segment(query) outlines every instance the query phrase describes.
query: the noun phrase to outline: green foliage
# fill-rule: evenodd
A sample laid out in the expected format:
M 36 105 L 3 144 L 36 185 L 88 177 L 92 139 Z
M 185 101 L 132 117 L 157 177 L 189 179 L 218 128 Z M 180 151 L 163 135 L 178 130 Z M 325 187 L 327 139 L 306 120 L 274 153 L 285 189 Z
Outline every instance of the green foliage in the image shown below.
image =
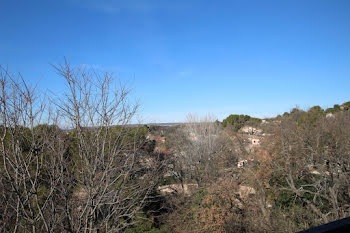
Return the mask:
M 310 108 L 308 112 L 310 113 L 321 114 L 323 113 L 323 109 L 319 106 L 314 106 Z
M 335 113 L 341 111 L 341 106 L 337 104 L 336 104 L 332 107 L 334 108 L 327 108 L 325 111 L 325 113 Z M 350 103 L 350 102 L 346 102 L 349 103 Z M 344 104 L 346 104 L 345 102 Z
M 333 108 L 327 108 L 325 111 L 325 113 L 334 113 L 337 111 Z
M 113 137 L 117 139 L 119 134 L 123 134 L 125 136 L 121 137 L 123 138 L 122 144 L 127 145 L 131 142 L 136 142 L 140 143 L 146 140 L 146 135 L 148 131 L 147 127 L 143 126 L 144 127 L 116 127 L 112 128 L 111 132 Z
M 341 110 L 340 105 L 336 104 L 335 104 L 333 108 L 334 108 L 335 111 L 340 111 Z
M 190 202 L 191 208 L 198 208 L 198 206 L 200 206 L 205 196 L 208 195 L 208 191 L 204 188 L 200 188 L 202 189 L 198 189 L 191 197 L 191 201 Z
M 297 121 L 299 126 L 306 128 L 304 127 L 316 126 L 316 122 L 324 115 L 324 113 L 323 109 L 319 106 L 315 106 L 311 108 L 310 107 L 309 111 L 305 112 L 301 114 L 301 118 L 300 116 Z
M 227 117 L 227 118 L 223 120 L 222 125 L 225 127 L 229 125 L 231 125 L 233 126 L 235 131 L 237 131 L 242 127 L 243 127 L 245 123 L 249 121 L 257 123 L 260 123 L 262 119 L 250 117 L 249 115 L 237 115 L 231 114 L 231 115 Z
M 308 111 L 304 111 L 298 108 L 294 108 L 289 112 L 291 113 L 285 113 L 283 114 L 283 118 L 288 118 L 293 120 L 293 121 L 297 122 L 298 126 L 301 127 L 305 128 L 306 127 L 315 126 L 317 121 L 322 117 L 324 116 L 325 111 L 319 106 L 312 106 Z M 333 109 L 326 109 L 329 111 L 333 111 Z
M 345 111 L 350 110 L 350 101 L 346 102 L 341 105 Z
M 294 108 L 290 111 L 290 114 L 295 114 L 303 112 L 305 112 L 297 107 L 296 107 Z
M 36 134 L 41 134 L 52 133 L 57 131 L 60 130 L 58 126 L 56 125 L 41 124 L 36 126 L 35 125 L 34 129 L 33 129 Z
M 302 204 L 298 198 L 297 199 L 295 195 L 293 192 L 285 190 L 284 190 L 280 192 L 277 199 L 276 200 L 275 204 L 281 208 L 281 209 L 285 209 L 293 207 L 297 205 L 301 205 Z

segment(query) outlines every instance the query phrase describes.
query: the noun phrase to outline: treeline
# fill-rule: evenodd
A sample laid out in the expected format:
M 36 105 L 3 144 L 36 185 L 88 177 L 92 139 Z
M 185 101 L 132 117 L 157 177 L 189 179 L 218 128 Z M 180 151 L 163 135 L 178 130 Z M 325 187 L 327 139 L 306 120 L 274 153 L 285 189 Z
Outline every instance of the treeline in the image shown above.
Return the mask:
M 225 127 L 230 126 L 236 131 L 238 130 L 246 124 L 253 124 L 255 125 L 261 123 L 262 120 L 261 119 L 252 117 L 248 115 L 236 115 L 232 114 L 222 121 L 222 125 Z
M 304 116 L 308 115 L 310 117 L 312 114 L 314 118 L 317 118 L 319 114 L 320 115 L 327 114 L 331 113 L 332 114 L 343 111 L 346 111 L 350 109 L 350 101 L 349 101 L 339 105 L 340 104 L 336 104 L 331 108 L 323 109 L 319 106 L 314 106 L 310 108 L 306 111 L 303 110 L 298 108 L 293 108 L 290 112 L 286 112 L 282 115 L 278 115 L 277 117 L 268 119 L 266 119 L 272 121 L 275 120 L 279 120 L 283 117 L 286 117 L 295 113 L 304 114 Z M 237 131 L 245 125 L 258 126 L 262 121 L 263 120 L 259 118 L 255 118 L 248 115 L 245 115 L 231 114 L 221 122 L 219 121 L 215 121 L 219 124 L 222 124 L 223 127 L 227 127 L 227 126 L 231 127 L 236 131 Z
M 335 113 L 339 112 L 346 111 L 350 110 L 350 101 L 346 102 L 345 101 L 342 105 L 336 104 L 331 108 L 324 109 L 319 106 L 314 106 L 308 109 L 308 111 L 305 111 L 301 109 L 297 108 L 293 108 L 289 113 L 287 112 L 284 113 L 283 116 L 287 116 L 296 112 L 306 112 L 313 113 L 318 114 L 316 113 L 322 114 Z M 282 115 L 278 115 L 277 118 L 280 118 L 281 116 Z

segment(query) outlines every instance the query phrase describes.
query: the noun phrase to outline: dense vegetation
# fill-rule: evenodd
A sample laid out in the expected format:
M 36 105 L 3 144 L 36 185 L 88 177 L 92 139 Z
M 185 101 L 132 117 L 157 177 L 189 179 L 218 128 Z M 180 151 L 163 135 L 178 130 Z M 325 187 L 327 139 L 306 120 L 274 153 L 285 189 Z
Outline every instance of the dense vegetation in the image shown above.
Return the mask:
M 240 128 L 249 122 L 254 124 L 262 122 L 261 121 L 261 119 L 257 118 L 251 117 L 248 115 L 234 115 L 232 114 L 222 121 L 222 125 L 225 127 L 227 126 L 231 126 L 233 127 L 235 131 L 239 130 Z
M 221 123 L 211 116 L 199 118 L 190 114 L 186 123 L 174 126 L 130 126 L 129 124 L 138 107 L 127 100 L 129 90 L 124 87 L 114 90 L 110 89 L 112 78 L 109 74 L 98 75 L 87 70 L 73 69 L 66 63 L 55 68 L 66 82 L 69 90 L 63 95 L 45 98 L 37 90 L 1 68 L 0 77 L 0 153 L 0 232 L 7 232 L 164 232 L 293 232 L 345 217 L 350 215 L 350 101 L 324 110 L 319 105 L 306 110 L 295 108 L 281 116 L 263 120 L 244 115 L 230 115 Z M 263 133 L 256 134 L 254 130 L 243 133 L 241 127 L 247 126 L 259 128 Z M 261 141 L 257 144 L 251 144 L 252 139 Z
M 252 148 L 244 144 L 244 138 L 251 136 L 236 132 L 239 127 L 227 127 L 223 128 L 215 122 L 211 127 L 219 127 L 215 130 L 204 124 L 209 119 L 197 120 L 195 125 L 191 125 L 191 121 L 178 130 L 177 135 L 170 134 L 169 141 L 173 140 L 172 148 L 178 152 L 176 164 L 177 173 L 184 174 L 178 182 L 187 183 L 193 182 L 198 184 L 198 189 L 190 195 L 185 195 L 180 193 L 174 194 L 166 199 L 169 206 L 167 213 L 163 213 L 161 226 L 170 228 L 172 232 L 294 232 L 342 218 L 350 215 L 349 179 L 350 175 L 350 113 L 345 104 L 340 105 L 338 110 L 331 115 L 319 106 L 310 107 L 307 111 L 295 108 L 285 115 L 269 119 L 259 125 L 268 136 L 262 137 L 262 145 Z M 248 117 L 228 117 L 241 126 L 251 125 Z M 248 160 L 247 165 L 242 168 L 237 167 L 237 162 L 241 160 Z M 186 138 L 184 134 L 197 136 Z M 216 146 L 213 150 L 207 145 Z M 213 135 L 219 136 L 213 141 Z M 211 169 L 206 169 L 208 162 Z

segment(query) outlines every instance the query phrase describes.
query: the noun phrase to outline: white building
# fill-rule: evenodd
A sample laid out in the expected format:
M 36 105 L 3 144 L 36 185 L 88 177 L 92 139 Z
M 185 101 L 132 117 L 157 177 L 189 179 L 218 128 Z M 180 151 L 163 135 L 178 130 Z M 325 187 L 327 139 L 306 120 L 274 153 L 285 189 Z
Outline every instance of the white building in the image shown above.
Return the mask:
M 237 167 L 240 168 L 242 168 L 246 166 L 248 162 L 248 160 L 241 160 L 237 163 Z
M 250 126 L 245 126 L 240 129 L 241 132 L 253 135 L 253 134 L 258 135 L 262 134 L 262 130 L 260 129 L 255 128 Z

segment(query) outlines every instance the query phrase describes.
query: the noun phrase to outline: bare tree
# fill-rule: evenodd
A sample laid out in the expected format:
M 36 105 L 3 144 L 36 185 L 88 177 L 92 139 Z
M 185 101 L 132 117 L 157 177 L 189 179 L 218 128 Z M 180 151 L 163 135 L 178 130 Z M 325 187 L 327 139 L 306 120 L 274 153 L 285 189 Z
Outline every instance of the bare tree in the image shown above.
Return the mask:
M 68 91 L 63 95 L 55 95 L 51 102 L 51 106 L 35 87 L 30 87 L 21 76 L 15 77 L 4 68 L 0 69 L 0 87 L 1 91 L 0 108 L 1 119 L 0 138 L 1 161 L 0 181 L 1 189 L 0 194 L 4 201 L 0 201 L 0 225 L 4 231 L 39 232 L 119 232 L 135 223 L 138 215 L 150 199 L 163 169 L 163 165 L 157 157 L 148 157 L 141 149 L 145 141 L 146 128 L 128 126 L 139 106 L 128 101 L 130 90 L 123 86 L 112 89 L 113 77 L 108 73 L 103 74 L 90 70 L 76 68 L 72 69 L 67 61 L 64 65 L 54 67 L 67 83 Z M 60 129 L 58 125 L 70 128 L 65 130 Z
M 147 201 L 156 184 L 156 178 L 160 174 L 154 171 L 160 168 L 154 160 L 152 166 L 146 166 L 151 161 L 145 161 L 139 151 L 144 142 L 144 138 L 138 128 L 134 129 L 127 127 L 138 108 L 138 105 L 132 105 L 128 98 L 130 90 L 123 86 L 112 90 L 113 79 L 111 74 L 107 73 L 103 74 L 83 69 L 72 69 L 67 62 L 63 65 L 55 67 L 57 71 L 66 81 L 69 91 L 56 103 L 62 113 L 62 120 L 71 124 L 73 129 L 71 133 L 77 145 L 72 152 L 77 162 L 73 165 L 75 181 L 75 188 L 74 203 L 69 203 L 73 208 L 66 212 L 68 223 L 72 231 L 95 232 L 99 230 L 107 232 L 118 232 L 133 224 L 136 216 Z
M 334 118 L 326 118 L 324 115 L 318 118 L 310 117 L 305 114 L 303 118 L 295 119 L 288 118 L 282 122 L 275 132 L 275 149 L 276 157 L 274 169 L 278 175 L 280 173 L 285 180 L 286 185 L 281 185 L 280 190 L 285 192 L 289 192 L 295 196 L 295 200 L 301 202 L 305 207 L 305 212 L 307 211 L 313 216 L 311 222 L 324 223 L 344 217 L 349 216 L 349 207 L 350 197 L 348 192 L 349 188 L 350 144 L 349 112 L 341 112 L 336 114 Z M 311 118 L 312 122 L 307 121 Z
M 183 127 L 179 128 L 178 134 L 178 138 L 172 140 L 176 140 L 175 151 L 176 149 L 177 162 L 176 166 L 181 177 L 191 180 L 195 180 L 200 186 L 203 182 L 211 180 L 217 175 L 219 156 L 225 146 L 220 134 L 220 125 L 215 122 L 216 118 L 211 116 L 207 116 L 200 118 L 194 115 L 188 115 L 187 120 Z
M 44 152 L 46 140 L 36 127 L 41 121 L 45 109 L 45 105 L 35 88 L 28 85 L 20 75 L 16 76 L 9 73 L 7 69 L 0 67 L 0 71 L 1 99 L 0 103 L 1 125 L 1 135 L 0 139 L 1 149 L 1 182 L 3 193 L 3 197 L 6 202 L 2 210 L 7 212 L 3 214 L 2 224 L 4 230 L 23 231 L 50 231 L 50 224 L 48 217 L 45 213 L 49 206 L 55 186 L 55 182 L 45 185 L 42 179 L 45 161 L 47 156 Z M 11 218 L 6 221 L 5 216 Z

